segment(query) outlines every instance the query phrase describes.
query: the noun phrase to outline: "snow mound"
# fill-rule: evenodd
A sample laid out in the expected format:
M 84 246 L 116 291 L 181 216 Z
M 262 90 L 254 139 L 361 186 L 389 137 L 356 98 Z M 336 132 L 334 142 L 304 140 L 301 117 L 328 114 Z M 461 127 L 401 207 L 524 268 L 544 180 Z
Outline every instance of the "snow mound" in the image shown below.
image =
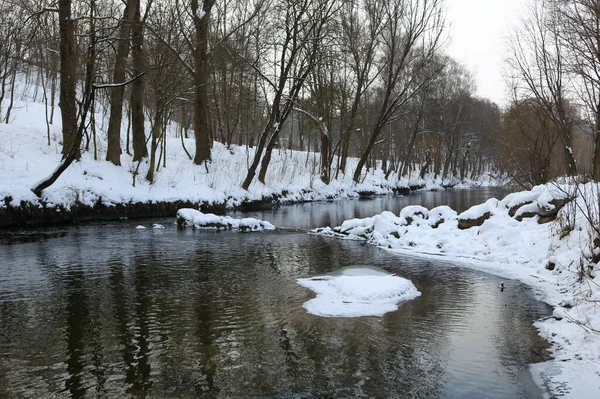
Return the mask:
M 429 213 L 428 209 L 422 206 L 416 205 L 410 205 L 412 206 L 407 206 L 402 209 L 399 216 L 407 221 L 407 224 L 411 224 L 414 221 L 418 222 L 422 220 L 426 220 L 428 217 L 428 213 Z
M 482 204 L 476 205 L 461 213 L 458 217 L 463 220 L 474 220 L 479 219 L 485 216 L 491 214 L 497 207 L 499 202 L 496 198 L 492 198 Z
M 194 209 L 184 208 L 177 211 L 177 224 L 181 227 L 192 227 L 198 229 L 219 229 L 245 231 L 252 231 L 275 230 L 275 228 L 271 223 L 251 218 L 235 219 L 228 216 L 219 216 L 210 213 L 206 214 Z
M 342 270 L 339 275 L 327 275 L 300 279 L 296 280 L 301 286 L 311 289 L 316 293 L 317 297 L 306 302 L 303 306 L 309 313 L 319 316 L 328 317 L 349 317 L 382 316 L 386 313 L 398 310 L 398 303 L 413 299 L 421 295 L 411 281 L 388 273 L 380 269 L 368 268 L 350 268 Z

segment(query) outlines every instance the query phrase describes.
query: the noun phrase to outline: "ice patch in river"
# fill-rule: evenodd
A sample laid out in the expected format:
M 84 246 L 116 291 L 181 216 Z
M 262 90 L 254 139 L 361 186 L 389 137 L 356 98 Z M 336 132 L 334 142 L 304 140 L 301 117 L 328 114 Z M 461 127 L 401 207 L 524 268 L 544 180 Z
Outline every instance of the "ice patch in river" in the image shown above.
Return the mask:
M 386 313 L 397 310 L 400 302 L 411 300 L 421 295 L 411 281 L 391 274 L 382 269 L 371 267 L 349 267 L 328 275 L 297 279 L 298 284 L 312 290 L 317 294 L 316 298 L 310 300 L 304 303 L 303 307 L 311 314 L 326 317 L 349 317 L 382 316 Z

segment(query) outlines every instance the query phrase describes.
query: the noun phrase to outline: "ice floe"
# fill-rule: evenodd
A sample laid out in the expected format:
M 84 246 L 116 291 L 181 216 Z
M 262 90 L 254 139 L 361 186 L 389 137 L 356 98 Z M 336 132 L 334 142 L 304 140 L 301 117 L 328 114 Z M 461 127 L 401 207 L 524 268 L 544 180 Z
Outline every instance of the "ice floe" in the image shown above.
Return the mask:
M 298 279 L 297 282 L 302 286 L 310 289 L 317 294 L 316 298 L 307 301 L 303 306 L 311 314 L 326 317 L 349 317 L 380 316 L 398 309 L 400 303 L 413 299 L 421 295 L 411 281 L 389 273 L 381 269 L 365 267 L 353 267 L 343 269 L 337 273 L 307 278 Z

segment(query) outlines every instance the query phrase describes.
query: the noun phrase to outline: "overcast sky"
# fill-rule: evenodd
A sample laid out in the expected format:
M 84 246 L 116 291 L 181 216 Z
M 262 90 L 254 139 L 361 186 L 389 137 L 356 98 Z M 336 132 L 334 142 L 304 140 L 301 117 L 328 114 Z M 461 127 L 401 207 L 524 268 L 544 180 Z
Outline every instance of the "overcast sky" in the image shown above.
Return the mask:
M 450 40 L 448 52 L 451 56 L 467 66 L 475 75 L 478 89 L 477 94 L 490 99 L 500 105 L 505 105 L 507 96 L 505 85 L 502 75 L 503 62 L 506 56 L 506 38 L 512 26 L 517 24 L 519 16 L 528 0 L 446 0 L 447 16 Z

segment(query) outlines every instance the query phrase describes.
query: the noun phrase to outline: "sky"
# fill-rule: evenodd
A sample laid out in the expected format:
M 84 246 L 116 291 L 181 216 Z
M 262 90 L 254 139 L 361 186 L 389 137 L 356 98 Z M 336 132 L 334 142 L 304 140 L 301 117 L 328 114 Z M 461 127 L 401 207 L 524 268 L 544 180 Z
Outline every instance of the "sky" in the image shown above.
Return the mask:
M 506 41 L 511 28 L 518 24 L 519 17 L 528 1 L 526 0 L 445 0 L 447 11 L 447 20 L 449 27 L 449 36 L 448 54 L 468 67 L 474 74 L 478 88 L 477 94 L 482 97 L 488 98 L 502 106 L 506 104 L 507 93 L 502 71 L 507 52 Z

